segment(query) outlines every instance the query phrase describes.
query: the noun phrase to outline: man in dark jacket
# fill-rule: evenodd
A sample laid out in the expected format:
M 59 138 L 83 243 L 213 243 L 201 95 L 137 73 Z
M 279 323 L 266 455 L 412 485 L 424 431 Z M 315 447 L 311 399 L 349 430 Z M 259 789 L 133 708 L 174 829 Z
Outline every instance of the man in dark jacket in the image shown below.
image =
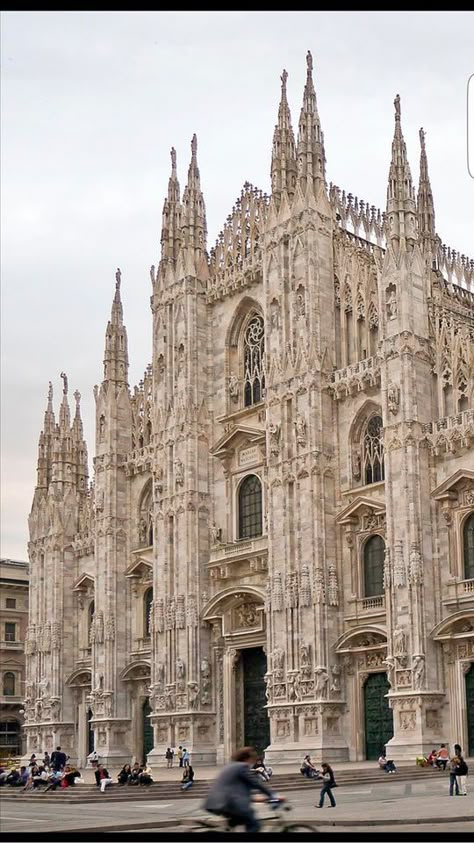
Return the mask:
M 257 758 L 257 753 L 253 747 L 245 747 L 236 752 L 233 761 L 226 765 L 212 785 L 203 808 L 211 813 L 218 814 L 228 817 L 232 826 L 245 825 L 246 831 L 254 834 L 259 831 L 260 825 L 252 809 L 251 802 L 251 790 L 259 790 L 269 799 L 284 800 L 268 788 L 261 778 L 250 770 Z
M 54 771 L 61 771 L 65 768 L 67 758 L 65 753 L 61 751 L 61 747 L 59 745 L 53 753 L 52 753 L 50 762 L 51 766 Z

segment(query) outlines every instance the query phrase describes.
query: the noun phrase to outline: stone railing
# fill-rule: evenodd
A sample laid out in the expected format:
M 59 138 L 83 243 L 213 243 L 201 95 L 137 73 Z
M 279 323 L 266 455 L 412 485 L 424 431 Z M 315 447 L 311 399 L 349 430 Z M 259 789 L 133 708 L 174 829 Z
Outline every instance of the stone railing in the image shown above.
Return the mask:
M 474 593 L 474 579 L 469 579 L 471 580 L 466 580 L 463 582 L 464 588 L 464 592 L 467 593 Z
M 383 611 L 385 608 L 385 596 L 381 596 L 377 597 L 366 598 L 362 599 L 361 604 L 362 611 L 370 611 L 382 609 Z
M 328 388 L 332 393 L 335 400 L 341 400 L 351 395 L 371 389 L 380 385 L 380 364 L 377 357 L 373 356 L 359 361 L 344 368 L 336 370 L 328 376 Z
M 463 448 L 471 448 L 474 440 L 474 410 L 466 410 L 455 415 L 444 417 L 422 425 L 422 432 L 429 443 L 435 456 L 442 455 L 446 453 L 454 453 Z

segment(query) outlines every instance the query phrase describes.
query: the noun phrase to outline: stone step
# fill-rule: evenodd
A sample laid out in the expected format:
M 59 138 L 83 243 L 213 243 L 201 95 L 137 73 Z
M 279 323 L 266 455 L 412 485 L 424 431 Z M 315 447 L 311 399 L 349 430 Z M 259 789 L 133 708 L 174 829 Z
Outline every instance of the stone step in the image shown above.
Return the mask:
M 98 799 L 110 801 L 120 801 L 127 799 L 139 801 L 175 799 L 179 795 L 192 798 L 203 798 L 209 790 L 210 780 L 197 780 L 189 791 L 180 791 L 180 779 L 156 782 L 147 787 L 134 787 L 114 785 L 107 788 L 102 795 L 94 784 L 80 784 L 62 791 L 60 789 L 46 793 L 42 790 L 23 792 L 19 789 L 2 787 L 0 793 L 2 797 L 13 798 L 26 798 L 35 800 L 46 801 L 59 798 L 67 802 L 94 802 Z M 339 786 L 372 785 L 399 781 L 410 782 L 428 777 L 442 779 L 448 777 L 448 772 L 438 771 L 432 768 L 402 767 L 392 777 L 380 770 L 344 770 L 336 773 L 336 779 Z M 271 788 L 282 792 L 298 790 L 304 787 L 318 788 L 321 781 L 308 779 L 300 774 L 291 773 L 287 774 L 280 773 L 274 775 L 271 780 Z

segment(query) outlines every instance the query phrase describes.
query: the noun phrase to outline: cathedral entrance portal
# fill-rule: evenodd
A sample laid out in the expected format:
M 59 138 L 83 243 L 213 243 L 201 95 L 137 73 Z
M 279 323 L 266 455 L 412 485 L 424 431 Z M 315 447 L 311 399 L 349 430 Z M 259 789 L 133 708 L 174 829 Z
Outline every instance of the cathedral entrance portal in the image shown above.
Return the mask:
M 267 670 L 267 659 L 262 647 L 253 647 L 242 649 L 243 688 L 244 732 L 244 743 L 248 746 L 254 746 L 260 754 L 270 744 L 270 724 L 265 706 L 267 702 L 265 691 L 264 676 Z
M 474 754 L 474 664 L 473 662 L 465 677 L 466 699 L 467 723 L 468 749 L 466 754 L 471 758 Z
M 365 739 L 367 760 L 376 760 L 387 742 L 393 737 L 393 713 L 389 706 L 387 695 L 390 689 L 386 673 L 376 673 L 369 675 L 364 686 Z

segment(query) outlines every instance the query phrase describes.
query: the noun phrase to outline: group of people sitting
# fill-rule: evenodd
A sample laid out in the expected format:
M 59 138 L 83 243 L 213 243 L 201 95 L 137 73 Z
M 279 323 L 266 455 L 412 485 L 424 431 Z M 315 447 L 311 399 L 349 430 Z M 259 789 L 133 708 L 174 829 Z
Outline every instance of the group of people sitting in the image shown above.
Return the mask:
M 301 774 L 305 776 L 305 777 L 318 779 L 322 777 L 320 771 L 312 760 L 310 755 L 306 754 L 302 762 L 300 769 Z
M 119 785 L 136 785 L 147 786 L 153 783 L 152 771 L 150 766 L 148 764 L 140 765 L 137 761 L 133 765 L 125 764 L 119 772 L 117 777 Z
M 431 766 L 439 769 L 445 770 L 450 759 L 448 750 L 443 742 L 438 750 L 433 748 L 428 756 L 418 756 L 416 759 L 417 766 Z
M 74 765 L 66 763 L 69 759 L 63 751 L 58 747 L 50 756 L 48 752 L 44 753 L 43 759 L 39 760 L 35 753 L 31 756 L 28 765 L 21 766 L 19 770 L 15 768 L 10 769 L 0 768 L 0 785 L 7 785 L 15 787 L 22 787 L 23 791 L 42 789 L 45 792 L 59 788 L 64 789 L 74 785 L 77 779 L 81 777 L 79 770 Z

